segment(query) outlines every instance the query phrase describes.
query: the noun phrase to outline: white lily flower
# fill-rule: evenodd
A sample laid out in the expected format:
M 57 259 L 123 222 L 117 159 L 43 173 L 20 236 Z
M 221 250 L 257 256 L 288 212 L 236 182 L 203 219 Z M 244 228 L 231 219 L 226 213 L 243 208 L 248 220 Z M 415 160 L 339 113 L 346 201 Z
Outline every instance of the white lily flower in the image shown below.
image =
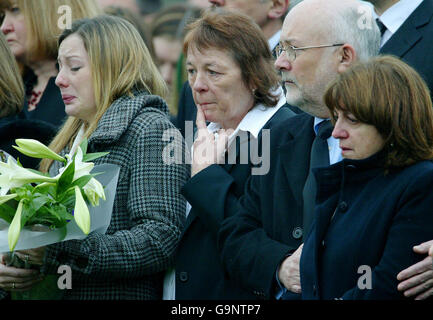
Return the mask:
M 35 158 L 39 158 L 44 159 L 44 158 L 51 159 L 63 162 L 65 162 L 65 158 L 62 157 L 37 140 L 31 139 L 16 139 L 15 141 L 18 146 L 12 146 L 17 150 L 25 155 Z
M 91 170 L 93 169 L 94 165 L 92 162 L 83 162 L 83 153 L 81 149 L 82 148 L 78 148 L 76 152 L 75 161 L 75 168 L 73 180 L 74 181 L 82 177 L 82 176 L 89 175 Z M 68 164 L 64 167 L 59 170 L 59 174 L 55 177 L 59 179 L 61 175 L 68 166 L 72 164 L 72 157 L 68 155 L 66 155 L 66 156 L 68 160 Z
M 94 207 L 99 205 L 99 198 L 101 198 L 104 200 L 106 200 L 104 189 L 102 185 L 97 179 L 93 178 L 83 187 L 83 190 L 87 198 Z
M 57 178 L 48 177 L 41 174 L 38 174 L 26 169 L 19 166 L 12 160 L 12 157 L 9 157 L 7 163 L 0 162 L 0 196 L 6 195 L 8 191 L 12 188 L 20 187 L 28 183 L 56 182 Z
M 90 214 L 87 206 L 82 195 L 79 187 L 75 185 L 75 196 L 76 198 L 74 212 L 74 218 L 76 222 L 79 227 L 86 235 L 89 234 L 90 230 Z

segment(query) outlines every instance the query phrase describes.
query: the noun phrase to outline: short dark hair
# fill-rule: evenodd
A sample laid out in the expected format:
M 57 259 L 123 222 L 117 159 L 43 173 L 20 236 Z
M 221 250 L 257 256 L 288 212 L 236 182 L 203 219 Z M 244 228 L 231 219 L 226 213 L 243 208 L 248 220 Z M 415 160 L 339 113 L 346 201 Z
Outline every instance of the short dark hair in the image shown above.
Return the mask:
M 386 55 L 373 58 L 366 62 L 356 64 L 347 71 L 342 73 L 329 86 L 324 96 L 325 102 L 335 123 L 335 111 L 340 110 L 350 112 L 360 121 L 374 126 L 385 141 L 384 149 L 386 153 L 385 167 L 404 167 L 420 161 L 433 159 L 433 117 L 432 102 L 429 90 L 426 84 L 419 74 L 411 67 L 396 57 Z
M 273 64 L 274 60 L 267 41 L 259 26 L 249 17 L 244 14 L 226 11 L 219 9 L 206 11 L 202 17 L 191 24 L 187 27 L 188 32 L 185 37 L 183 51 L 186 56 L 189 47 L 194 47 L 199 50 L 203 49 L 214 48 L 228 51 L 240 68 L 242 73 L 242 77 L 247 86 L 256 88 L 254 96 L 256 103 L 261 103 L 266 106 L 273 106 L 277 104 L 279 97 L 271 92 L 278 87 L 279 81 L 279 77 Z

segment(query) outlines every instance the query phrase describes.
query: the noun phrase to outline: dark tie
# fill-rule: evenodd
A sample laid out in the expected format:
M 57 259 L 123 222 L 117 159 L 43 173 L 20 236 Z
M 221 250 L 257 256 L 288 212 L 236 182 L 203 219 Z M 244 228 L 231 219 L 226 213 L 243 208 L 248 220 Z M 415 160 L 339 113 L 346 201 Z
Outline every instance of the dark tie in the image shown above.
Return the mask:
M 376 22 L 379 28 L 381 35 L 382 38 L 384 36 L 382 35 L 386 32 L 387 28 L 380 20 L 381 19 L 376 19 Z
M 328 119 L 319 124 L 319 128 L 316 137 L 313 142 L 310 157 L 310 167 L 309 172 L 303 191 L 303 222 L 304 232 L 303 231 L 304 238 L 308 233 L 314 217 L 314 211 L 317 185 L 312 169 L 314 168 L 327 166 L 330 164 L 329 155 L 329 150 L 327 140 L 331 135 L 333 127 L 331 122 Z

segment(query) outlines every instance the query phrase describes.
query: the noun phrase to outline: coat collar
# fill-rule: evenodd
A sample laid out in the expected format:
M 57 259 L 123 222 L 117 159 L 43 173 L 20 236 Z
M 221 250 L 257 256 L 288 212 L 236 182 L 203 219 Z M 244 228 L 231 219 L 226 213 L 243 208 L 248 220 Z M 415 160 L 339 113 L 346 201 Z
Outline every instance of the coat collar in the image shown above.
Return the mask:
M 300 114 L 290 119 L 287 131 L 286 136 L 280 138 L 282 142 L 278 148 L 278 152 L 281 158 L 282 166 L 286 175 L 287 181 L 288 184 L 295 193 L 294 196 L 302 202 L 302 188 L 299 188 L 299 185 L 304 185 L 308 174 L 311 148 L 315 135 L 313 128 L 313 124 L 314 118 L 307 114 Z
M 144 112 L 153 111 L 159 112 L 167 116 L 168 112 L 168 109 L 163 99 L 158 96 L 152 95 L 144 91 L 134 91 L 132 95 L 124 95 L 114 101 L 101 118 L 96 129 L 89 139 L 89 144 L 96 143 L 109 144 L 119 139 L 138 115 Z

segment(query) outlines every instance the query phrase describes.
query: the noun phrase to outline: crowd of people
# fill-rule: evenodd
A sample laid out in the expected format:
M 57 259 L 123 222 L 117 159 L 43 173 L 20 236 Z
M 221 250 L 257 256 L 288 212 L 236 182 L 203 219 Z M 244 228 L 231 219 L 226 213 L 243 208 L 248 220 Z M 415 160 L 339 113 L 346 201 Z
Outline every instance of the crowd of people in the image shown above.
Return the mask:
M 0 1 L 0 149 L 16 158 L 15 138 L 34 138 L 63 155 L 87 138 L 89 152 L 108 152 L 94 163 L 118 165 L 119 176 L 110 224 L 105 234 L 92 232 L 84 240 L 71 240 L 15 252 L 34 268 L 17 268 L 0 261 L 0 298 L 11 299 L 14 292 L 26 292 L 64 264 L 72 269 L 72 289 L 57 291 L 59 299 L 212 300 L 366 300 L 427 299 L 433 295 L 433 111 L 433 0 L 190 0 L 165 7 L 160 1 L 136 0 L 8 0 Z M 21 164 L 54 175 L 62 164 L 46 159 L 39 163 L 20 154 Z M 70 26 L 62 29 L 58 23 L 60 6 L 69 6 L 73 20 Z M 165 158 L 168 143 L 173 154 L 187 155 L 182 160 L 168 163 Z M 167 141 L 166 132 L 176 133 Z

